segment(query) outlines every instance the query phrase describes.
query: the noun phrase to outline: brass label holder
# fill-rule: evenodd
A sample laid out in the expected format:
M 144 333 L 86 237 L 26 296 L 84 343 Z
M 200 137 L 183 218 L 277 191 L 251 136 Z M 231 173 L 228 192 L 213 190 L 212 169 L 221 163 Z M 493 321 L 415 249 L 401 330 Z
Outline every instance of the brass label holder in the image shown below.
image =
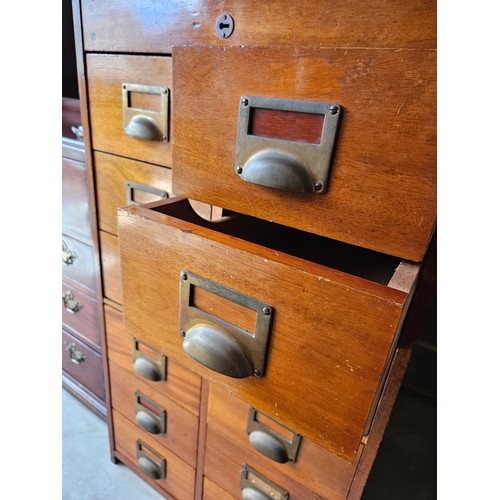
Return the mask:
M 167 358 L 162 354 L 158 353 L 153 349 L 147 346 L 135 338 L 132 338 L 132 359 L 134 371 L 146 379 L 153 381 L 165 381 L 167 378 Z M 158 354 L 159 360 L 154 359 L 143 352 L 138 347 L 142 344 L 149 350 Z
M 126 205 L 137 205 L 141 204 L 134 199 L 134 191 L 141 191 L 156 196 L 160 199 L 168 199 L 169 196 L 167 191 L 156 188 L 155 187 L 127 180 L 125 183 Z
M 149 477 L 155 480 L 166 479 L 167 475 L 167 463 L 165 459 L 149 446 L 139 439 L 136 439 L 136 449 L 137 463 L 140 470 Z
M 240 473 L 240 487 L 242 491 L 242 499 L 247 500 L 266 498 L 273 500 L 288 500 L 290 494 L 246 464 L 243 464 Z
M 183 349 L 191 357 L 202 365 L 219 373 L 235 378 L 242 378 L 253 376 L 260 378 L 264 376 L 268 342 L 272 325 L 273 309 L 270 305 L 187 271 L 182 271 L 180 278 L 180 334 L 184 338 Z M 198 308 L 193 305 L 192 292 L 193 287 L 198 287 L 208 292 L 254 311 L 256 315 L 255 331 L 251 333 L 239 327 Z
M 267 187 L 294 192 L 306 192 L 321 194 L 327 191 L 332 161 L 342 110 L 341 106 L 337 103 L 248 96 L 243 96 L 240 100 L 235 163 L 235 171 L 242 180 Z M 324 115 L 320 144 L 317 144 L 249 134 L 252 108 Z
M 169 118 L 169 89 L 160 86 L 142 85 L 136 84 L 122 83 L 122 108 L 124 132 L 128 136 L 144 140 L 151 140 L 168 142 L 169 138 L 168 122 Z M 160 112 L 144 109 L 130 107 L 130 92 L 138 93 L 159 95 L 161 100 L 161 107 Z
M 272 460 L 281 463 L 295 463 L 297 458 L 302 438 L 302 436 L 294 432 L 291 442 L 285 438 L 256 420 L 258 412 L 255 408 L 250 407 L 248 415 L 246 432 L 249 436 L 250 443 L 261 453 Z M 287 428 L 279 424 L 283 428 L 290 432 Z
M 137 424 L 147 432 L 154 434 L 166 434 L 167 430 L 167 411 L 137 390 L 134 393 L 134 399 L 135 419 Z M 156 410 L 156 412 L 154 412 L 141 403 L 141 399 L 147 401 L 147 404 Z

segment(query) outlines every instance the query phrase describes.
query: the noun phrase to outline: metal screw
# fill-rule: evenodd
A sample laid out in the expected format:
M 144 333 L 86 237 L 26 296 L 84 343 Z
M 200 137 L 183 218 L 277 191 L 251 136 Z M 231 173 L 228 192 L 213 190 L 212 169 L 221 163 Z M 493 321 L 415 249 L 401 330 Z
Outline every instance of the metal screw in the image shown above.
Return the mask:
M 167 141 L 167 137 L 165 136 L 162 137 L 163 141 Z
M 164 88 L 163 91 L 164 94 L 167 94 L 168 93 L 168 89 L 166 88 Z
M 236 172 L 237 174 L 241 174 L 243 170 L 242 167 L 236 167 Z
M 330 114 L 335 115 L 337 114 L 339 110 L 338 106 L 333 105 L 331 106 L 330 106 L 329 110 Z
M 122 88 L 125 89 L 127 88 L 125 84 L 123 84 Z
M 314 186 L 315 190 L 319 191 L 323 189 L 323 184 L 319 182 L 316 182 Z
M 262 308 L 262 313 L 266 315 L 269 315 L 271 313 L 271 309 L 268 307 L 266 306 Z
M 183 337 L 187 336 L 186 335 L 186 332 L 182 330 L 180 332 L 180 336 Z
M 243 106 L 248 106 L 249 102 L 248 98 L 245 98 L 245 97 L 241 99 L 241 104 L 242 102 Z
M 259 370 L 255 369 L 254 371 L 254 375 L 258 377 L 260 377 L 262 374 Z
M 188 278 L 188 276 L 186 272 L 184 271 L 181 272 L 181 277 L 183 280 L 187 280 Z

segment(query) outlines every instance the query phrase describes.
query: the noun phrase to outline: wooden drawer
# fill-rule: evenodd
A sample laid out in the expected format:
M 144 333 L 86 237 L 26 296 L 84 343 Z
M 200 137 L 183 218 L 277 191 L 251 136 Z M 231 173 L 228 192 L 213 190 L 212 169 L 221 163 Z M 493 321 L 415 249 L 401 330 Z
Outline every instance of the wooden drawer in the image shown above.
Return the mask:
M 134 130 L 140 133 L 152 133 L 153 129 L 147 125 L 151 123 L 151 118 L 144 115 L 149 112 L 160 113 L 163 105 L 162 100 L 167 99 L 167 111 L 170 97 L 168 93 L 163 93 L 163 89 L 170 91 L 172 86 L 170 57 L 110 55 L 98 55 L 92 54 L 87 57 L 89 103 L 92 126 L 92 143 L 94 149 L 165 166 L 171 166 L 172 157 L 171 152 L 172 136 L 169 125 L 168 113 L 158 118 L 161 122 L 162 133 L 155 139 L 143 139 L 128 135 Z M 125 98 L 125 110 L 123 106 L 123 84 L 130 90 Z M 131 87 L 137 85 L 152 87 L 144 91 Z M 161 139 L 165 134 L 166 140 Z
M 195 470 L 171 451 L 162 446 L 149 435 L 143 431 L 136 425 L 130 422 L 117 411 L 113 411 L 113 420 L 115 443 L 115 449 L 126 457 L 132 463 L 140 468 L 137 451 L 137 440 L 139 440 L 153 451 L 152 454 L 147 448 L 142 450 L 159 465 L 164 459 L 165 463 L 166 478 L 155 479 L 157 484 L 167 492 L 176 498 L 183 499 L 189 499 L 194 498 Z
M 137 418 L 147 417 L 146 427 L 150 422 L 154 422 L 154 431 L 159 433 L 152 433 L 151 438 L 172 451 L 185 461 L 194 467 L 196 466 L 196 460 L 198 429 L 198 418 L 178 404 L 131 373 L 117 365 L 113 360 L 109 364 L 110 373 L 112 406 L 130 421 L 137 423 Z M 153 421 L 149 416 L 148 410 L 153 414 Z M 142 427 L 147 433 L 149 428 Z M 159 427 L 162 432 L 157 432 Z
M 100 350 L 101 343 L 98 314 L 98 308 L 97 301 L 92 297 L 80 291 L 74 287 L 64 282 L 62 284 L 62 323 L 74 330 L 74 334 L 82 337 L 81 339 L 95 349 Z
M 417 262 L 423 258 L 436 222 L 436 52 L 427 50 L 305 49 L 238 47 L 191 47 L 174 47 L 174 87 L 177 91 L 173 111 L 173 128 L 178 131 L 173 154 L 175 169 L 173 187 L 174 193 L 228 209 Z M 320 180 L 327 192 L 315 193 L 316 173 L 304 180 L 300 165 L 312 170 L 327 141 L 320 140 L 322 131 L 331 118 L 328 103 L 340 104 L 342 110 L 329 178 Z M 271 110 L 276 104 L 259 104 L 255 97 L 326 103 L 324 110 L 307 113 Z M 254 181 L 291 185 L 312 192 L 292 192 L 244 181 L 246 175 Z M 248 127 L 239 116 L 249 112 Z M 243 96 L 251 97 L 246 108 L 243 102 Z M 247 151 L 237 162 L 237 151 Z M 283 155 L 294 160 L 272 160 Z M 242 129 L 238 147 L 239 122 Z M 265 155 L 257 161 L 258 151 Z M 298 175 L 289 180 L 287 173 Z M 318 121 L 311 125 L 307 117 Z M 334 136 L 329 132 L 324 132 L 326 138 Z
M 203 500 L 230 500 L 234 498 L 238 498 L 239 497 L 234 497 L 228 493 L 219 486 L 209 478 L 205 476 L 203 480 Z
M 434 48 L 436 44 L 436 11 L 435 2 L 425 1 L 417 4 L 405 1 L 391 2 L 390 7 L 384 2 L 371 3 L 367 5 L 349 0 L 336 1 L 334 8 L 328 0 L 294 3 L 278 0 L 267 3 L 264 10 L 261 3 L 237 0 L 227 0 L 222 6 L 219 1 L 211 0 L 202 3 L 161 1 L 135 3 L 129 2 L 125 8 L 122 0 L 108 0 L 104 2 L 81 0 L 85 51 L 141 52 L 168 53 L 173 45 L 221 45 L 252 46 L 265 44 L 271 46 L 277 45 L 358 47 L 362 46 L 381 47 L 419 47 Z M 215 27 L 219 16 L 226 12 L 233 17 L 235 28 L 229 39 L 221 39 L 216 34 Z M 283 11 L 288 15 L 283 20 Z
M 110 299 L 118 304 L 122 304 L 122 289 L 120 261 L 118 246 L 118 240 L 117 236 L 99 230 L 102 274 L 102 279 L 104 294 L 106 298 Z
M 210 380 L 220 384 L 232 393 L 286 426 L 351 462 L 355 457 L 394 346 L 408 293 L 394 288 L 406 266 L 397 259 L 242 215 L 235 215 L 217 223 L 205 222 L 193 213 L 187 200 L 173 199 L 167 202 L 119 209 L 118 219 L 123 278 L 125 332 Z M 224 370 L 246 370 L 236 376 L 244 377 L 253 368 L 263 371 L 263 377 L 233 378 L 204 367 L 184 352 L 188 343 Z M 263 363 L 262 356 L 265 336 L 266 312 L 271 326 Z M 249 345 L 253 342 L 261 360 L 249 361 Z M 416 275 L 417 266 L 409 266 L 409 289 Z M 204 324 L 217 325 L 208 332 L 199 330 Z M 223 356 L 212 351 L 212 344 L 221 347 Z M 180 324 L 181 294 L 183 318 L 192 318 Z M 221 294 L 227 293 L 237 297 L 230 301 Z M 183 329 L 187 334 L 184 342 L 180 333 Z M 196 337 L 194 344 L 185 340 Z
M 235 444 L 225 454 L 229 456 L 231 452 L 235 462 L 251 464 L 265 472 L 269 479 L 284 483 L 283 475 L 301 484 L 322 498 L 335 499 L 343 499 L 347 496 L 357 464 L 350 464 L 305 438 L 300 439 L 296 456 L 292 454 L 294 462 L 281 463 L 274 461 L 262 454 L 250 443 L 247 428 L 248 420 L 253 421 L 248 429 L 260 434 L 261 446 L 272 446 L 270 451 L 276 453 L 276 434 L 283 437 L 285 442 L 294 443 L 294 432 L 277 424 L 259 412 L 249 415 L 250 406 L 232 396 L 219 386 L 211 384 L 209 398 L 208 421 L 209 434 L 213 432 L 222 435 L 230 442 Z M 222 446 L 210 436 L 208 441 L 215 447 L 207 447 L 207 461 L 214 464 L 211 477 L 218 481 L 221 473 L 217 471 L 216 462 Z M 277 458 L 281 458 L 283 447 L 279 449 Z M 273 439 L 262 440 L 263 434 Z
M 197 375 L 183 367 L 175 361 L 167 359 L 167 375 L 165 381 L 152 381 L 141 378 L 142 382 L 148 386 L 151 393 L 157 392 L 160 396 L 165 396 L 173 400 L 193 414 L 198 416 L 199 412 L 201 389 L 201 378 Z M 133 373 L 132 345 L 132 338 L 124 332 L 121 313 L 108 306 L 104 306 L 108 357 L 113 363 L 131 374 Z M 158 359 L 156 353 L 153 359 Z
M 94 261 L 94 250 L 92 246 L 75 239 L 63 233 L 62 238 L 62 271 L 63 279 L 75 286 L 82 289 L 87 292 L 95 293 L 96 287 L 96 277 Z
M 96 152 L 94 156 L 95 179 L 96 185 L 99 220 L 99 228 L 111 234 L 117 234 L 117 207 L 138 203 L 142 203 L 167 198 L 172 195 L 172 174 L 170 169 L 107 154 Z
M 62 330 L 62 369 L 103 401 L 105 397 L 103 373 L 102 356 L 68 333 Z
M 86 168 L 85 163 L 62 157 L 62 224 L 63 232 L 87 243 L 92 245 L 92 238 L 87 183 Z

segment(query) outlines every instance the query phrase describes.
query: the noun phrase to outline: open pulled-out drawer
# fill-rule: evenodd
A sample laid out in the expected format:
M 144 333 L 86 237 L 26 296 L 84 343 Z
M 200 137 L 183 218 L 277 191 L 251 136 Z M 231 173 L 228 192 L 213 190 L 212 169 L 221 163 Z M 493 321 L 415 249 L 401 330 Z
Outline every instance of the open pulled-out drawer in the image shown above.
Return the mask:
M 121 209 L 117 212 L 122 273 L 124 324 L 127 333 L 217 384 L 287 427 L 352 463 L 363 437 L 367 433 L 418 272 L 418 266 L 393 257 L 239 214 L 232 214 L 215 222 L 202 219 L 192 209 L 188 199 L 174 199 Z

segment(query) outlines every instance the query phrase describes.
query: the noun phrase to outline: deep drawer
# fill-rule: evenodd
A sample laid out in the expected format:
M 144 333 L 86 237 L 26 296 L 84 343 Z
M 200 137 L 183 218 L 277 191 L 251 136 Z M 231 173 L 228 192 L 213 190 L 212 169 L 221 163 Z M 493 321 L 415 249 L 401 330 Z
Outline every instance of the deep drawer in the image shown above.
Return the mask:
M 138 377 L 134 376 L 131 372 L 120 367 L 111 360 L 109 364 L 110 373 L 112 406 L 130 421 L 139 424 L 142 429 L 151 434 L 151 438 L 172 451 L 185 461 L 194 467 L 196 466 L 196 457 L 198 433 L 198 418 L 171 399 L 165 396 L 159 391 L 155 390 Z
M 163 489 L 176 498 L 183 499 L 189 499 L 194 498 L 195 470 L 171 451 L 154 441 L 151 436 L 144 432 L 136 425 L 130 422 L 117 411 L 113 411 L 113 420 L 115 443 L 115 448 L 142 471 L 147 470 L 157 473 L 164 471 L 164 476 L 157 478 L 152 478 Z M 137 449 L 138 439 L 140 444 L 139 455 Z M 141 453 L 147 456 L 145 460 L 141 458 Z
M 175 103 L 173 110 L 173 126 L 178 132 L 173 153 L 173 189 L 176 194 L 370 249 L 418 262 L 424 257 L 436 220 L 436 51 L 345 49 L 300 49 L 240 47 L 174 47 L 173 64 Z M 338 129 L 331 159 L 328 147 L 334 122 Z M 321 109 L 306 111 L 299 106 L 320 105 Z
M 141 380 L 148 386 L 150 391 L 157 392 L 164 396 L 173 400 L 195 415 L 199 414 L 201 386 L 201 380 L 199 376 L 183 367 L 169 358 L 166 362 L 166 381 L 151 381 L 141 377 Z M 124 332 L 121 313 L 108 306 L 104 306 L 106 329 L 106 335 L 109 359 L 118 366 L 129 373 L 133 373 L 133 340 Z M 162 354 L 151 352 L 151 359 L 160 360 Z
M 62 330 L 62 369 L 98 397 L 104 400 L 105 397 L 102 360 L 102 356 L 68 333 Z
M 171 77 L 171 58 L 150 56 L 100 55 L 87 55 L 88 85 L 90 113 L 92 125 L 92 143 L 94 149 L 165 166 L 171 166 L 172 157 L 171 152 L 172 136 L 169 124 L 170 91 L 172 86 Z
M 133 204 L 143 203 L 167 198 L 172 195 L 171 169 L 156 166 L 108 154 L 96 152 L 94 158 L 95 177 L 97 196 L 97 203 L 99 219 L 99 229 L 117 235 L 117 207 Z
M 208 433 L 207 462 L 212 465 L 207 472 L 216 482 L 222 481 L 224 468 L 216 466 L 219 455 L 232 456 L 235 462 L 251 464 L 256 468 L 266 473 L 267 477 L 277 483 L 298 482 L 322 498 L 335 499 L 346 499 L 357 464 L 350 464 L 305 438 L 297 438 L 292 431 L 277 424 L 259 412 L 253 413 L 248 405 L 232 396 L 219 386 L 211 384 L 210 389 L 208 413 Z M 221 450 L 223 444 L 213 437 L 212 433 L 223 436 L 231 444 L 231 448 L 225 451 Z M 258 448 L 252 445 L 252 440 Z
M 94 349 L 99 350 L 101 343 L 98 315 L 98 309 L 97 302 L 94 298 L 63 282 L 62 285 L 62 322 L 74 330 L 83 337 L 86 343 L 91 343 Z
M 62 238 L 62 273 L 64 281 L 71 281 L 71 284 L 79 288 L 83 288 L 86 292 L 95 293 L 96 287 L 96 278 L 94 260 L 94 250 L 92 246 L 75 239 L 63 233 Z
M 393 272 L 401 262 L 397 259 L 240 215 L 235 215 L 217 223 L 206 222 L 193 213 L 187 200 L 175 199 L 166 203 L 120 209 L 118 216 L 123 285 L 124 324 L 126 332 L 226 389 L 281 423 L 349 461 L 353 462 L 394 346 L 408 293 L 393 288 L 399 273 Z M 410 266 L 409 289 L 416 274 L 416 266 Z
M 170 53 L 173 45 L 219 45 L 252 46 L 266 44 L 270 46 L 285 45 L 303 46 L 376 47 L 417 47 L 434 48 L 436 44 L 436 12 L 435 3 L 426 1 L 417 5 L 411 2 L 392 2 L 390 9 L 382 2 L 361 5 L 351 0 L 338 1 L 333 8 L 329 0 L 318 0 L 314 2 L 288 2 L 284 0 L 274 0 L 263 7 L 261 3 L 237 0 L 228 0 L 222 5 L 219 1 L 211 0 L 202 3 L 162 1 L 123 4 L 122 0 L 108 0 L 104 2 L 81 0 L 85 51 L 94 51 Z M 233 17 L 235 29 L 228 39 L 217 37 L 215 26 L 219 17 L 226 12 Z

